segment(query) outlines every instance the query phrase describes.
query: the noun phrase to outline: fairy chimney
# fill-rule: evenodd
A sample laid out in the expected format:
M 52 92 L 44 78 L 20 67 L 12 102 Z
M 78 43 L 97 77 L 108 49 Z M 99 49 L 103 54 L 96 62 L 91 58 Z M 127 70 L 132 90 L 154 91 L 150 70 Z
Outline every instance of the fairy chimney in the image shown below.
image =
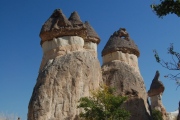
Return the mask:
M 102 52 L 103 62 L 103 64 L 116 60 L 118 60 L 131 66 L 131 68 L 135 69 L 136 72 L 139 72 L 138 61 L 137 57 L 141 56 L 137 46 L 131 38 L 130 40 L 129 34 L 122 30 L 126 28 L 120 28 L 118 31 L 114 32 L 114 34 L 110 36 L 110 37 L 104 48 Z M 123 34 L 125 35 L 122 35 Z
M 102 72 L 103 80 L 108 86 L 115 87 L 118 95 L 128 96 L 128 100 L 124 103 L 123 107 L 131 113 L 131 116 L 130 120 L 150 120 L 151 118 L 148 101 L 147 100 L 147 95 L 143 79 L 140 73 L 138 65 L 138 58 L 140 55 L 138 48 L 134 42 L 130 37 L 128 33 L 125 28 L 121 28 L 117 31 L 115 31 L 113 35 L 111 35 L 102 52 L 103 62 L 102 68 Z
M 166 109 L 165 108 L 162 103 L 162 95 L 164 91 L 165 88 L 163 84 L 159 79 L 160 74 L 159 71 L 156 71 L 156 73 L 154 79 L 153 79 L 151 84 L 150 89 L 148 92 L 148 96 L 150 97 L 151 103 L 151 109 L 153 110 L 157 110 L 161 112 L 163 116 L 162 115 L 163 119 L 164 120 L 168 120 L 167 115 Z
M 42 27 L 40 34 L 42 50 L 43 50 L 43 56 L 42 61 L 40 66 L 38 78 L 31 97 L 28 108 L 28 120 L 75 120 L 79 119 L 78 116 L 81 111 L 80 109 L 77 109 L 79 99 L 82 97 L 89 96 L 90 94 L 90 90 L 98 89 L 102 81 L 102 77 L 100 64 L 97 58 L 96 53 L 97 45 L 101 39 L 97 36 L 91 36 L 90 32 L 91 33 L 87 27 L 87 25 L 82 22 L 77 12 L 73 12 L 68 20 L 60 9 L 56 9 L 50 17 L 44 24 Z M 85 42 L 89 42 L 88 44 Z

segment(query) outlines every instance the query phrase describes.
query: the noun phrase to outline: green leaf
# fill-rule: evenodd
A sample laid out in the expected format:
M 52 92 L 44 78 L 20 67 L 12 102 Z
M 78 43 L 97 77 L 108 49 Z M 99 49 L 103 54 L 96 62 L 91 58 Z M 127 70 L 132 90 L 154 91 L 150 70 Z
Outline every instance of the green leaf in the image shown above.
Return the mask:
M 79 100 L 79 103 L 78 108 L 83 108 L 84 110 L 84 112 L 81 112 L 79 116 L 82 118 L 89 120 L 117 120 L 115 119 L 121 120 L 125 120 L 129 118 L 130 117 L 130 113 L 129 112 L 125 110 L 120 107 L 127 99 L 127 97 L 119 96 L 114 95 L 115 90 L 116 89 L 112 88 L 106 86 L 102 86 L 104 87 L 98 90 L 92 92 L 92 97 L 84 97 Z

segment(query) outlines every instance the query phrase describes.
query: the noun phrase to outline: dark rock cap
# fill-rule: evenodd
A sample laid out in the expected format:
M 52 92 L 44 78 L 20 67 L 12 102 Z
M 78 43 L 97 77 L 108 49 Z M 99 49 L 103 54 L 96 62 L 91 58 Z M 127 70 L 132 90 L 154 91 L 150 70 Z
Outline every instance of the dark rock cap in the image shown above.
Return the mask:
M 70 21 L 67 19 L 60 9 L 56 9 L 50 17 L 44 24 L 42 27 L 40 34 L 41 42 L 41 46 L 43 43 L 43 42 L 51 40 L 54 38 L 65 36 L 79 36 L 85 39 L 87 35 L 87 31 L 85 26 L 81 21 L 79 16 L 76 11 L 71 14 Z
M 129 36 L 129 35 L 126 30 L 125 28 L 121 28 L 117 31 L 115 31 L 113 35 L 111 35 L 102 52 L 102 56 L 103 56 L 110 53 L 117 51 L 122 51 L 123 53 L 127 53 L 136 55 L 138 58 L 140 55 L 140 53 L 137 46 L 134 42 Z
M 99 36 L 98 35 L 93 28 L 89 23 L 88 21 L 84 21 L 86 22 L 84 23 L 87 29 L 87 39 L 86 37 L 85 41 L 91 41 L 96 43 L 99 44 L 100 40 Z
M 150 89 L 148 92 L 148 96 L 150 97 L 161 94 L 162 93 L 163 93 L 165 88 L 162 82 L 158 80 L 160 79 L 159 78 L 160 74 L 159 71 L 156 71 L 155 77 L 154 78 L 151 84 Z
M 80 18 L 80 17 L 76 11 L 75 11 L 72 13 L 71 14 L 68 20 L 75 26 L 77 25 L 78 26 L 82 26 L 83 24 L 83 23 Z
M 45 23 L 42 27 L 41 32 L 45 32 L 55 29 L 59 29 L 59 27 L 71 27 L 72 25 L 71 24 L 66 17 L 62 12 L 60 9 L 56 9 L 50 17 Z

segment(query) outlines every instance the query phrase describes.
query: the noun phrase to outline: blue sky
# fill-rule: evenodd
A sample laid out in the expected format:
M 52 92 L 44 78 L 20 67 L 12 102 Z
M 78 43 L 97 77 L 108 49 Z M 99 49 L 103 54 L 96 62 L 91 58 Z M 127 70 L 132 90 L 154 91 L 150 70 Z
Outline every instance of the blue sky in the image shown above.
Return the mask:
M 135 41 L 140 51 L 139 64 L 141 75 L 143 76 L 146 88 L 148 91 L 156 70 L 159 70 L 161 75 L 160 80 L 165 84 L 165 90 L 163 96 L 163 103 L 167 111 L 173 111 L 177 109 L 180 98 L 179 94 L 180 88 L 176 90 L 176 86 L 175 82 L 164 78 L 163 76 L 169 73 L 176 74 L 172 71 L 168 71 L 157 63 L 156 62 L 153 56 L 153 49 L 156 49 L 159 53 L 160 57 L 168 61 L 171 59 L 167 53 L 167 47 L 169 47 L 170 43 L 174 43 L 175 49 L 176 51 L 180 51 L 179 45 L 180 41 L 179 28 L 180 30 L 180 22 L 178 17 L 174 15 L 169 15 L 163 18 L 158 18 L 150 8 L 150 4 L 154 2 L 154 0 L 103 0 L 50 0 L 0 0 L 0 38 L 1 42 L 0 47 L 0 70 L 1 68 L 0 77 L 0 112 L 9 113 L 13 113 L 19 116 L 24 120 L 26 119 L 28 108 L 28 104 L 38 75 L 38 71 L 42 57 L 42 50 L 41 50 L 39 34 L 41 27 L 50 16 L 55 9 L 60 8 L 66 16 L 68 18 L 73 11 L 78 11 L 82 21 L 89 21 L 90 23 L 101 38 L 101 42 L 98 46 L 98 57 L 102 65 L 101 51 L 112 33 L 121 27 L 125 27 L 129 33 L 131 38 Z M 178 73 L 180 71 L 174 71 Z

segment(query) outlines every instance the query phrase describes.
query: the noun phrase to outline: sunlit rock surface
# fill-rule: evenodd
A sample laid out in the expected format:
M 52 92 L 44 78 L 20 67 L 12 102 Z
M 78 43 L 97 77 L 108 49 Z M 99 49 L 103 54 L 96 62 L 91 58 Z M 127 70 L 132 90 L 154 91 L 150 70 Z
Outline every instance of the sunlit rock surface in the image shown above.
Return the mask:
M 124 29 L 120 29 L 110 36 L 109 40 L 104 48 L 102 52 L 103 61 L 102 70 L 103 80 L 108 86 L 115 87 L 118 95 L 123 95 L 128 96 L 128 100 L 122 105 L 126 108 L 126 110 L 130 111 L 131 115 L 131 116 L 130 120 L 151 120 L 151 114 L 150 116 L 149 106 L 147 98 L 147 95 L 143 79 L 140 73 L 138 65 L 138 61 L 137 57 L 141 54 L 140 53 L 137 47 L 134 43 L 130 38 L 127 32 L 121 30 L 126 30 Z M 126 36 L 122 35 L 126 33 Z
M 40 36 L 41 38 L 41 44 L 43 52 L 43 56 L 42 61 L 40 66 L 38 78 L 31 97 L 28 108 L 28 120 L 79 120 L 78 115 L 83 110 L 77 109 L 79 98 L 86 96 L 90 96 L 90 91 L 94 90 L 99 88 L 100 84 L 102 84 L 102 76 L 100 64 L 97 58 L 97 45 L 100 40 L 99 38 L 93 38 L 93 34 L 88 34 L 89 32 L 85 25 L 81 22 L 80 18 L 77 13 L 78 12 L 73 12 L 68 20 L 66 18 L 63 14 L 61 10 L 55 10 L 51 17 L 46 21 L 41 30 Z M 97 41 L 91 41 L 94 40 L 99 40 Z
M 180 120 L 176 118 L 178 117 L 178 110 L 176 111 L 167 113 L 168 115 L 168 120 Z

